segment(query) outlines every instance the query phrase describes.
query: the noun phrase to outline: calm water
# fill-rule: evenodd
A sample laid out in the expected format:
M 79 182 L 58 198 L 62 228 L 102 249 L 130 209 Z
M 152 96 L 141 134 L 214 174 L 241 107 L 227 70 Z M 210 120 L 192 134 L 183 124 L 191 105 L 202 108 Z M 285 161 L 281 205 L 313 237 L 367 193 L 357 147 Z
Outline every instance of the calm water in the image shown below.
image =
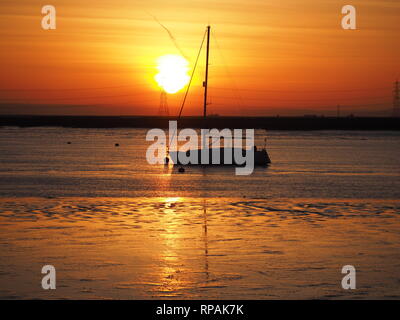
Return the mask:
M 50 197 L 73 196 L 86 197 L 177 196 L 200 197 L 245 197 L 269 199 L 282 198 L 380 198 L 395 199 L 400 198 L 400 134 L 395 132 L 274 132 L 256 131 L 256 140 L 258 146 L 262 146 L 265 136 L 268 140 L 268 150 L 273 163 L 269 168 L 257 168 L 251 176 L 235 176 L 233 168 L 189 168 L 185 174 L 178 174 L 170 167 L 148 165 L 145 156 L 146 149 L 151 143 L 145 141 L 146 129 L 79 129 L 45 128 L 28 129 L 4 128 L 0 130 L 0 195 L 5 196 L 31 196 Z M 119 143 L 121 147 L 115 147 L 114 143 Z
M 272 163 L 268 168 L 257 168 L 251 176 L 234 176 L 234 168 L 188 168 L 183 175 L 171 167 L 147 165 L 145 152 L 150 143 L 145 141 L 146 129 L 0 128 L 0 298 L 14 299 L 23 298 L 235 298 L 249 299 L 292 298 L 400 298 L 400 253 L 398 249 L 400 238 L 400 132 L 256 132 L 257 145 L 262 146 L 265 136 Z M 40 288 L 41 266 L 52 263 L 57 269 L 57 290 L 45 291 Z M 349 292 L 341 288 L 341 266 L 353 264 L 357 271 L 357 289 Z

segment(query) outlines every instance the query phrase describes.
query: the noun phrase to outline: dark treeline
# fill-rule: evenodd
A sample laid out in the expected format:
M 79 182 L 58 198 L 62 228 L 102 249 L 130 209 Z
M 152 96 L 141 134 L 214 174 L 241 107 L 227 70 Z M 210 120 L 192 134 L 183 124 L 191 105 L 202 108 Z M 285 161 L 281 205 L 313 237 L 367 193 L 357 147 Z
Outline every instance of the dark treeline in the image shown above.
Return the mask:
M 249 128 L 273 130 L 400 130 L 400 118 L 396 118 L 348 117 L 339 118 L 333 117 L 223 117 L 221 116 L 215 117 L 210 116 L 205 120 L 201 117 L 182 117 L 178 122 L 179 128 Z M 4 116 L 0 116 L 0 126 L 13 126 L 26 127 L 49 126 L 84 128 L 168 128 L 168 120 L 177 120 L 173 117 L 137 116 Z

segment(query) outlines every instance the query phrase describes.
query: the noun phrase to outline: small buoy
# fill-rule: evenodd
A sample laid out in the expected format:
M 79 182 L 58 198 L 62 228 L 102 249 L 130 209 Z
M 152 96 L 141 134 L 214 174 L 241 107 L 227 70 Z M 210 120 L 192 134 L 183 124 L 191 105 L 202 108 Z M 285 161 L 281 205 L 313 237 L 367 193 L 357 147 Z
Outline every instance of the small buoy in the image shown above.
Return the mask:
M 179 173 L 184 173 L 185 171 L 186 170 L 182 167 L 181 166 L 178 170 Z
M 119 147 L 119 144 L 117 143 L 115 143 L 115 147 Z

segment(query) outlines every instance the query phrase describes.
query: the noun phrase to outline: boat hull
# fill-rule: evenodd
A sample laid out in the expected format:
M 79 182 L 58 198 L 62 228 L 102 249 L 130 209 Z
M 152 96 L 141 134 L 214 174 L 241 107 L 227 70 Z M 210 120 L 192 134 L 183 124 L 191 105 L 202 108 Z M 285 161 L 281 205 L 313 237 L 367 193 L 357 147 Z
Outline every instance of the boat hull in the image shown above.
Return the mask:
M 207 159 L 207 155 L 202 155 L 202 149 L 194 149 L 186 151 L 172 151 L 168 154 L 174 165 L 186 165 L 190 166 L 194 165 L 207 166 L 244 166 L 246 163 L 238 163 L 235 158 L 234 153 L 237 152 L 241 152 L 243 157 L 245 157 L 246 153 L 251 151 L 243 149 L 235 149 L 225 150 L 225 148 L 210 148 L 208 154 L 208 162 Z M 253 150 L 254 154 L 254 166 L 265 166 L 269 165 L 271 161 L 267 151 L 264 149 L 262 150 Z M 195 160 L 188 163 L 182 163 L 181 159 L 182 160 L 188 157 L 193 153 L 192 159 Z M 230 153 L 233 156 L 229 156 Z M 212 162 L 214 157 L 214 163 Z

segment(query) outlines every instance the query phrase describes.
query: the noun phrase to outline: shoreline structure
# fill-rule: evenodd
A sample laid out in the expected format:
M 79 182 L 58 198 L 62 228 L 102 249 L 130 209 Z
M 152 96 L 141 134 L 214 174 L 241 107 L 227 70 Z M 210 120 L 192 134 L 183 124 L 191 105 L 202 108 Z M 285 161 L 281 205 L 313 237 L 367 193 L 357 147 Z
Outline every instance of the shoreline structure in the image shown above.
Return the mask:
M 201 117 L 185 116 L 180 118 L 178 122 L 178 128 L 215 128 L 219 129 L 228 128 L 245 128 L 275 130 L 375 130 L 400 131 L 400 118 L 388 117 L 325 117 L 315 116 L 293 117 L 236 117 L 214 116 L 208 117 L 206 124 Z M 88 128 L 168 128 L 169 121 L 175 117 L 146 116 L 57 116 L 27 115 L 0 115 L 0 127 L 5 126 L 30 127 L 42 127 L 46 126 L 57 127 Z

